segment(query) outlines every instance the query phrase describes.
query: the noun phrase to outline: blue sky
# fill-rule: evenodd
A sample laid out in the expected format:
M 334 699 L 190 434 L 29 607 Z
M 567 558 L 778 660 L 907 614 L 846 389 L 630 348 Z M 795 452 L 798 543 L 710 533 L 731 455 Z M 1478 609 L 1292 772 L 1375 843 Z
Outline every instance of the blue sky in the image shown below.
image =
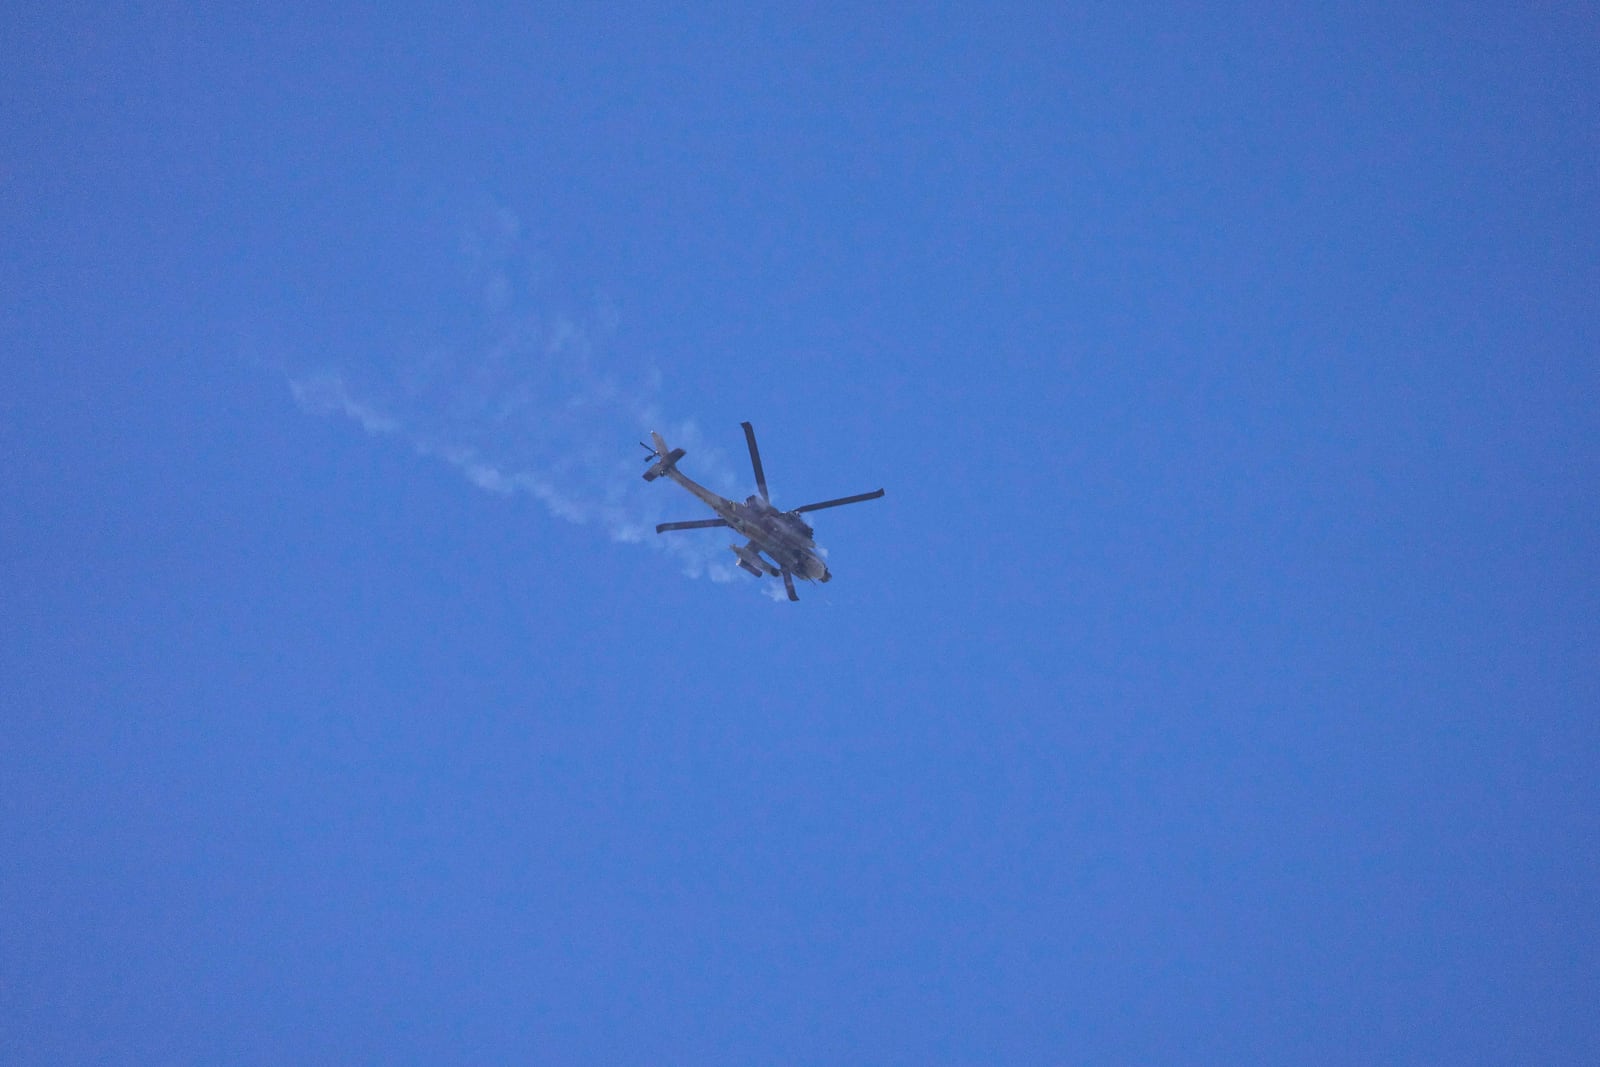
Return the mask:
M 559 4 L 509 12 L 404 6 L 206 15 L 25 5 L 0 16 L 0 709 L 0 1057 L 9 1063 L 1593 1063 L 1599 1057 L 1600 709 L 1600 363 L 1600 39 L 1582 7 L 1155 6 L 644 7 Z M 731 493 L 751 491 L 737 424 L 752 420 L 780 504 L 886 487 L 884 500 L 815 516 L 836 578 L 781 604 L 737 571 L 719 533 L 645 534 L 652 522 L 704 514 L 674 486 L 642 483 L 637 439 L 654 427 L 688 448 L 684 469 Z

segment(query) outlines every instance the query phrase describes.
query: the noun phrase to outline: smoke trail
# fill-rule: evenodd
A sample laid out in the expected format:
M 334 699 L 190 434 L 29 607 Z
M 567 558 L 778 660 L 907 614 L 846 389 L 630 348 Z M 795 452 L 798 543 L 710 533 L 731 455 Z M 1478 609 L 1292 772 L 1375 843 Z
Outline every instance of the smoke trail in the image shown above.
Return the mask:
M 503 495 L 527 494 L 558 518 L 599 529 L 617 543 L 648 543 L 675 555 L 686 574 L 728 581 L 735 573 L 720 542 L 697 538 L 657 538 L 652 529 L 671 505 L 686 503 L 679 495 L 655 492 L 640 478 L 642 454 L 632 444 L 647 430 L 659 429 L 671 444 L 693 454 L 697 477 L 729 491 L 735 480 L 725 455 L 705 443 L 693 422 L 666 420 L 660 408 L 661 374 L 652 366 L 625 367 L 606 350 L 615 319 L 601 309 L 586 319 L 536 310 L 518 221 L 503 209 L 467 233 L 463 246 L 481 292 L 480 306 L 469 336 L 362 364 L 332 364 L 288 377 L 297 406 L 310 414 L 347 418 L 372 435 L 404 443 L 417 454 L 453 466 L 476 488 Z

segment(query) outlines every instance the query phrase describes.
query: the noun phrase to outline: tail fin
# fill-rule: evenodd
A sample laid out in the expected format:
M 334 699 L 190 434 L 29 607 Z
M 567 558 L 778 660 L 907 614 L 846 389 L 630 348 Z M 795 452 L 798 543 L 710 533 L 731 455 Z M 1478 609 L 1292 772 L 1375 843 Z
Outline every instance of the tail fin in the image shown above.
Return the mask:
M 643 475 L 645 481 L 652 481 L 673 469 L 678 460 L 686 454 L 684 448 L 669 449 L 663 437 L 658 432 L 652 431 L 651 436 L 655 447 L 646 446 L 656 459 Z

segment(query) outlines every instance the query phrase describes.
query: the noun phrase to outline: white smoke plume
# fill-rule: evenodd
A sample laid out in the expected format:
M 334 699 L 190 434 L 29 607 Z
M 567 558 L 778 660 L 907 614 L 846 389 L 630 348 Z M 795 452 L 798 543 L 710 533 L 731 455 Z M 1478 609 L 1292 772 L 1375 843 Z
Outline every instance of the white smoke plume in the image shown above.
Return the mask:
M 601 530 L 615 543 L 647 543 L 674 554 L 685 574 L 727 581 L 736 576 L 723 541 L 707 536 L 657 537 L 652 527 L 669 516 L 694 517 L 694 500 L 641 479 L 644 454 L 634 443 L 654 428 L 691 455 L 696 478 L 731 495 L 737 482 L 724 453 L 706 445 L 693 421 L 667 419 L 660 409 L 661 374 L 649 364 L 628 367 L 606 350 L 616 325 L 602 308 L 585 318 L 539 309 L 527 255 L 516 218 L 503 210 L 468 232 L 463 243 L 482 297 L 470 336 L 434 342 L 376 360 L 330 364 L 288 376 L 295 402 L 309 414 L 348 418 L 370 435 L 402 443 L 420 456 L 449 464 L 478 489 L 502 495 L 527 494 L 560 519 Z

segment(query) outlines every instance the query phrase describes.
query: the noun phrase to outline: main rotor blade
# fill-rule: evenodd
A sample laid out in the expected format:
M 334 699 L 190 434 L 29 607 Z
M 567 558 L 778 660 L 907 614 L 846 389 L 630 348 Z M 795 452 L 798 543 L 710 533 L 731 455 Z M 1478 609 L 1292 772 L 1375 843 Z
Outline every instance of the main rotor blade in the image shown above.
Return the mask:
M 791 573 L 786 567 L 780 572 L 790 601 L 798 601 L 799 599 Z
M 657 534 L 669 531 L 722 527 L 730 525 L 724 519 L 717 518 L 713 519 L 664 523 L 656 525 Z
M 793 509 L 795 513 L 807 512 L 859 502 L 880 498 L 884 495 L 885 490 L 881 488 L 875 491 L 806 505 Z
M 741 423 L 746 439 L 758 490 L 764 500 L 770 500 L 761 459 L 757 446 L 752 424 L 748 421 Z

